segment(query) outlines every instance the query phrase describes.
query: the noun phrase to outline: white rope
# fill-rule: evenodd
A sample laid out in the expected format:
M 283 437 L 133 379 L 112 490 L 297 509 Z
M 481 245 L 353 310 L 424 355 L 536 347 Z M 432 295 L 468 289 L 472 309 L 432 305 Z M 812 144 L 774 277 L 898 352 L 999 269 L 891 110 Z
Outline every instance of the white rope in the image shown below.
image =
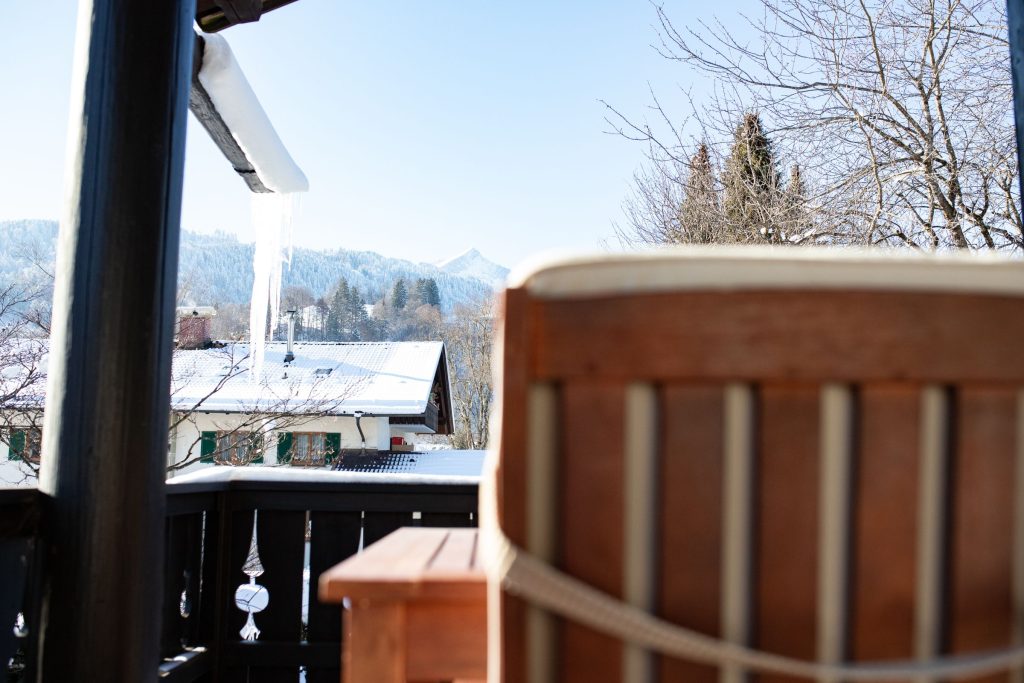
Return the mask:
M 755 672 L 780 674 L 803 678 L 856 682 L 906 681 L 923 678 L 935 680 L 962 680 L 1024 667 L 1024 647 L 937 658 L 925 661 L 904 660 L 845 664 L 825 664 L 778 655 L 731 643 L 670 623 L 620 601 L 558 570 L 514 545 L 497 525 L 497 506 L 492 472 L 485 472 L 481 488 L 481 551 L 489 581 L 498 581 L 508 592 L 550 612 L 621 640 L 663 655 L 716 666 L 733 665 Z
M 937 658 L 929 661 L 898 661 L 849 664 L 823 664 L 773 654 L 726 642 L 665 621 L 630 606 L 554 568 L 517 548 L 502 535 L 491 546 L 499 549 L 491 569 L 507 591 L 560 616 L 622 640 L 664 655 L 717 666 L 728 664 L 738 665 L 751 671 L 780 674 L 804 678 L 867 682 L 909 680 L 923 677 L 941 680 L 959 680 L 1007 671 L 1024 665 L 1024 647 L 995 651 Z

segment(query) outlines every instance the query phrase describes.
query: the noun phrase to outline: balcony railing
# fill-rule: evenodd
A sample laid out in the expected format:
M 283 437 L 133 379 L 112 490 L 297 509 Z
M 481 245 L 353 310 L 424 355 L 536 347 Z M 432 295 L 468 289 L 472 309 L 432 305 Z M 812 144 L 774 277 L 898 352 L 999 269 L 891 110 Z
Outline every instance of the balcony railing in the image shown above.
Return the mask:
M 164 567 L 147 576 L 125 577 L 161 591 L 163 606 L 160 675 L 165 681 L 297 681 L 302 670 L 308 683 L 340 680 L 341 616 L 337 605 L 322 605 L 315 599 L 318 574 L 401 526 L 476 526 L 477 486 L 473 483 L 413 483 L 399 476 L 332 473 L 302 476 L 263 470 L 258 479 L 236 470 L 230 480 L 168 485 Z M 14 680 L 34 680 L 40 584 L 46 558 L 44 524 L 48 498 L 34 489 L 0 490 L 0 642 L 0 651 Z M 52 605 L 49 609 L 75 609 L 75 605 Z M 235 596 L 253 611 L 240 609 Z

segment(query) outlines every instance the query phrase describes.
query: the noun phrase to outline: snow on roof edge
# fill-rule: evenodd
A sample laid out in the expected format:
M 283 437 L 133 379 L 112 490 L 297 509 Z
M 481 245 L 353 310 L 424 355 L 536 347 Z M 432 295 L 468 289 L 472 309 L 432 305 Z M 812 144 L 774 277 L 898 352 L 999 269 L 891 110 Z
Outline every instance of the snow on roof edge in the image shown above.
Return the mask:
M 216 34 L 199 34 L 204 41 L 203 62 L 198 78 L 224 122 L 265 186 L 276 193 L 306 192 L 309 188 L 308 180 L 281 140 L 238 64 L 229 45 L 223 36 Z

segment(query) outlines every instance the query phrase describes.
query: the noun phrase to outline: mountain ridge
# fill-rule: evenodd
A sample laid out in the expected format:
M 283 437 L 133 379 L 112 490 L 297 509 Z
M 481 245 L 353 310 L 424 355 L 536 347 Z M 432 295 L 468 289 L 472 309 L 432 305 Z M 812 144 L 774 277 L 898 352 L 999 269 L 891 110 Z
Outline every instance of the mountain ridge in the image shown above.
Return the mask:
M 438 285 L 444 311 L 448 312 L 459 304 L 470 304 L 491 296 L 503 283 L 509 270 L 486 259 L 474 247 L 444 262 L 440 265 L 414 262 L 367 251 L 294 247 L 290 265 L 285 263 L 282 285 L 305 287 L 316 296 L 327 296 L 343 276 L 350 286 L 358 287 L 367 301 L 375 301 L 390 294 L 394 282 L 401 277 L 410 282 L 423 278 L 434 278 Z M 241 242 L 235 235 L 226 232 L 198 233 L 183 231 L 180 245 L 178 284 L 181 303 L 188 305 L 240 304 L 249 301 L 253 282 L 252 261 L 254 244 Z M 32 277 L 41 265 L 52 264 L 55 257 L 57 221 L 24 219 L 0 222 L 0 276 L 7 280 Z M 472 258 L 458 262 L 472 252 Z

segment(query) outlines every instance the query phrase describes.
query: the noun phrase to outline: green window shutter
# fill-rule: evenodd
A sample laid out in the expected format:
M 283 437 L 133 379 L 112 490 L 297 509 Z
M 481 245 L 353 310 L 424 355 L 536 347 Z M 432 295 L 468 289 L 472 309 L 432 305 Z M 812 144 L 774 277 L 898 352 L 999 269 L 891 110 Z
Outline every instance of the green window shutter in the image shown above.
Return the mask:
M 212 431 L 201 432 L 201 455 L 200 462 L 207 463 L 213 463 L 215 460 L 214 456 L 217 446 L 216 432 Z
M 252 432 L 249 437 L 249 449 L 251 456 L 251 463 L 258 464 L 264 464 L 264 444 L 262 432 Z
M 17 429 L 11 431 L 10 435 L 9 452 L 8 456 L 10 460 L 22 460 L 25 449 L 26 439 L 26 435 L 24 430 Z
M 290 462 L 293 440 L 293 435 L 289 432 L 278 432 L 277 459 L 279 464 Z
M 330 465 L 336 456 L 337 457 L 341 450 L 341 433 L 327 433 L 325 436 L 325 462 Z

